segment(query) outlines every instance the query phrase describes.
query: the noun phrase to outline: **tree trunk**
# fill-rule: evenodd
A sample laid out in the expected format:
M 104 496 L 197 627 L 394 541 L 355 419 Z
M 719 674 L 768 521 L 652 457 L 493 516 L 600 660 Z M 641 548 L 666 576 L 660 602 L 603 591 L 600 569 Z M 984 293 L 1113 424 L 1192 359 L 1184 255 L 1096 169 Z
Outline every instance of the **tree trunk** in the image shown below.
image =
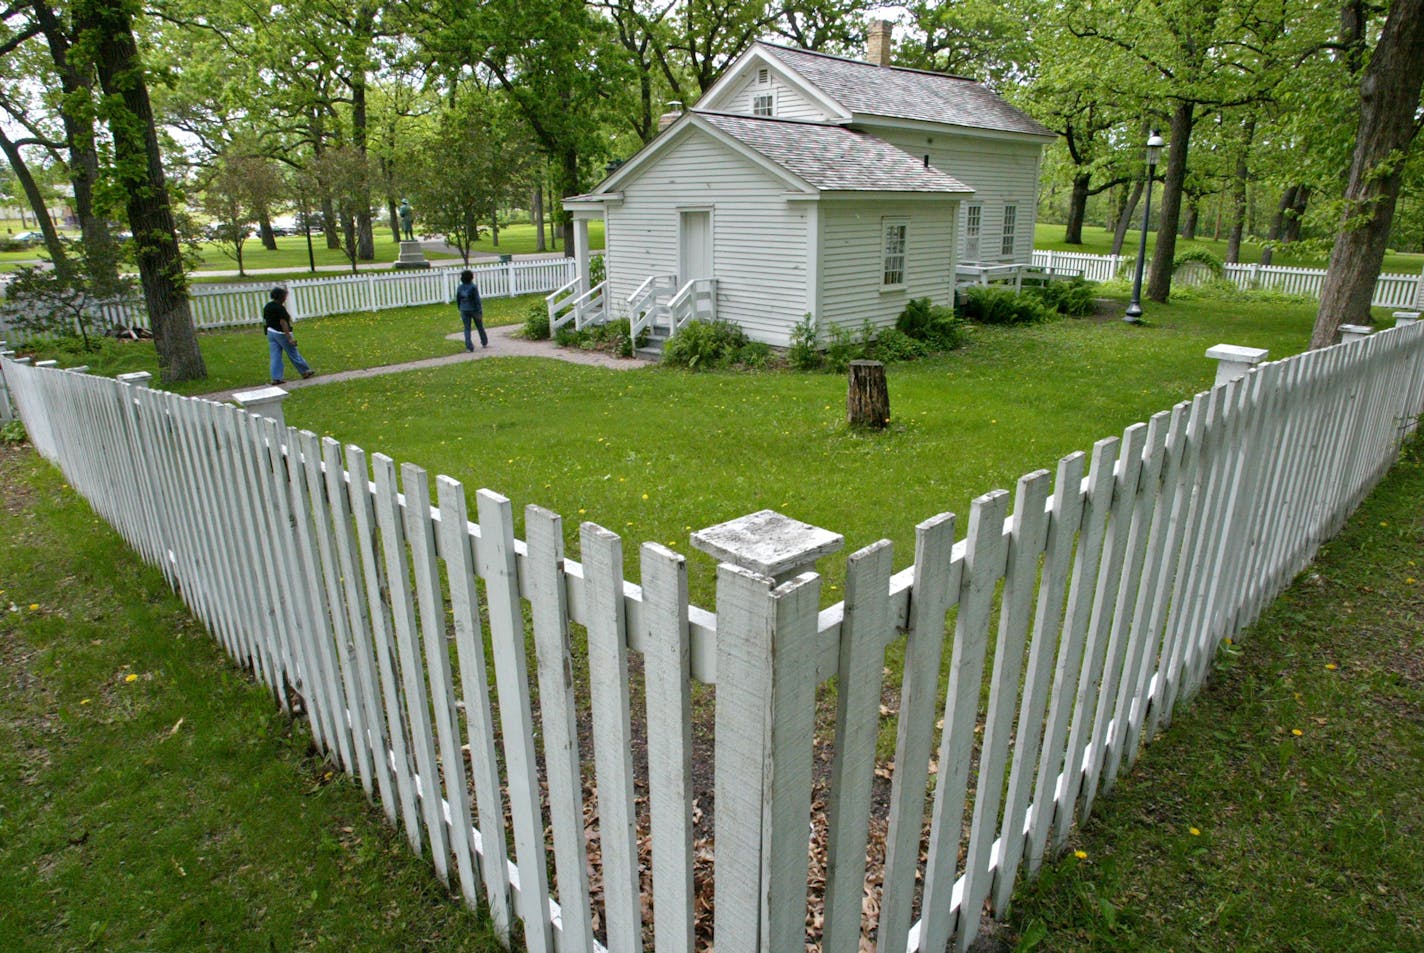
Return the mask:
M 536 252 L 546 252 L 544 230 L 543 187 L 542 182 L 534 188 L 531 199 L 531 221 L 536 231 Z
M 1293 200 L 1290 207 L 1286 213 L 1281 238 L 1287 244 L 1298 241 L 1300 237 L 1301 221 L 1306 211 L 1310 193 L 1310 185 L 1301 184 L 1295 187 Z
M 884 364 L 874 360 L 853 360 L 849 366 L 847 409 L 847 420 L 850 425 L 883 430 L 888 424 L 890 417 L 889 397 Z
M 1156 302 L 1165 303 L 1170 295 L 1176 238 L 1179 222 L 1189 142 L 1193 126 L 1194 103 L 1182 102 L 1174 108 L 1170 124 L 1171 141 L 1168 145 L 1168 154 L 1157 237 L 1147 283 L 1146 297 Z
M 92 72 L 77 67 L 71 56 L 71 39 L 46 0 L 37 0 L 32 7 L 50 50 L 61 84 L 60 112 L 69 157 L 68 175 L 73 193 L 75 214 L 86 253 L 90 275 L 105 286 L 115 285 L 118 275 L 118 250 L 105 217 L 97 213 L 94 204 L 94 190 L 99 178 L 99 166 L 94 134 Z
M 76 0 L 71 9 L 78 36 L 93 50 L 97 75 L 106 100 L 106 117 L 114 148 L 114 178 L 126 196 L 127 213 L 158 358 L 161 380 L 166 383 L 203 379 L 207 374 L 193 325 L 183 265 L 175 230 L 150 101 L 127 6 L 106 0 Z
M 1254 139 L 1255 117 L 1247 120 L 1243 132 L 1242 148 L 1237 157 L 1231 188 L 1232 215 L 1225 260 L 1228 263 L 1237 263 L 1240 259 L 1240 249 L 1246 221 L 1248 201 L 1247 185 L 1249 177 L 1248 154 Z
M 352 95 L 352 139 L 363 160 L 367 157 L 367 88 L 364 67 L 358 67 L 350 84 Z M 363 185 L 361 199 L 355 212 L 356 243 L 356 257 L 363 261 L 375 261 L 374 246 L 373 222 L 370 210 L 370 197 L 369 188 Z M 363 175 L 363 183 L 367 177 Z
M 1330 259 L 1310 345 L 1312 349 L 1333 344 L 1342 323 L 1369 323 L 1372 294 L 1383 260 L 1408 150 L 1419 129 L 1416 114 L 1424 81 L 1424 0 L 1394 0 L 1376 48 L 1363 72 L 1360 88 L 1361 106 L 1356 142 L 1345 193 L 1345 207 Z
M 388 194 L 387 203 L 388 219 L 395 243 L 398 247 L 403 238 L 400 228 L 398 206 L 394 196 Z
M 68 259 L 45 203 L 43 194 L 24 160 L 19 148 L 0 128 L 0 146 L 35 215 L 37 226 L 43 235 L 45 244 L 57 269 L 67 267 Z
M 1135 209 L 1142 197 L 1145 177 L 1134 183 L 1125 205 L 1120 212 L 1114 233 L 1110 254 L 1115 256 L 1121 254 L 1127 233 L 1135 216 Z
M 1082 232 L 1091 179 L 1091 173 L 1082 172 L 1074 175 L 1072 183 L 1064 241 L 1068 244 L 1083 244 Z
M 561 157 L 562 174 L 559 193 L 561 198 L 579 194 L 579 158 L 576 149 L 571 146 L 564 149 Z M 575 250 L 573 214 L 564 207 L 561 200 L 558 212 L 558 218 L 566 257 L 573 257 Z
M 1188 201 L 1181 229 L 1181 237 L 1185 240 L 1190 241 L 1195 240 L 1199 217 L 1199 210 L 1200 198 L 1196 196 L 1191 196 Z
M 264 208 L 258 213 L 259 238 L 262 245 L 267 251 L 277 251 L 276 237 L 274 233 L 269 211 Z

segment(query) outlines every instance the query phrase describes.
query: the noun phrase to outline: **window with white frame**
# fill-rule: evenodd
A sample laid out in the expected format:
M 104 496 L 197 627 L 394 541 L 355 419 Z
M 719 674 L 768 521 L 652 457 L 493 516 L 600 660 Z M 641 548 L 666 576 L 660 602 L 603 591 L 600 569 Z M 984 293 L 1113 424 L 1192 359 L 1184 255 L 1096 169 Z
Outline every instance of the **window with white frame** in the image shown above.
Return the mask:
M 882 285 L 887 287 L 903 285 L 905 280 L 906 252 L 908 221 L 904 219 L 882 219 L 883 251 Z
M 753 115 L 760 116 L 770 117 L 774 115 L 774 96 L 770 93 L 758 94 L 753 98 Z
M 1003 225 L 1001 245 L 1001 256 L 1012 257 L 1015 251 L 1016 211 L 1016 205 L 1007 205 L 1004 209 Z
M 964 246 L 964 261 L 969 262 L 978 262 L 980 253 L 980 239 L 982 224 L 982 205 L 972 204 L 966 207 L 965 241 Z

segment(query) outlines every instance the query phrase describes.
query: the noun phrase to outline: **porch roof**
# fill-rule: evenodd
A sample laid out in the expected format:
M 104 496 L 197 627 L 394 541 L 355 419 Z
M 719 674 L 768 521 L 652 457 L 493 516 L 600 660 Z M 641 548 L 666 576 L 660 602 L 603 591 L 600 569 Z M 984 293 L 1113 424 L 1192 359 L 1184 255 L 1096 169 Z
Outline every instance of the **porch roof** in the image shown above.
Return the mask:
M 847 192 L 889 192 L 971 194 L 974 190 L 953 177 L 882 140 L 838 126 L 770 118 L 699 112 L 696 117 L 820 191 Z

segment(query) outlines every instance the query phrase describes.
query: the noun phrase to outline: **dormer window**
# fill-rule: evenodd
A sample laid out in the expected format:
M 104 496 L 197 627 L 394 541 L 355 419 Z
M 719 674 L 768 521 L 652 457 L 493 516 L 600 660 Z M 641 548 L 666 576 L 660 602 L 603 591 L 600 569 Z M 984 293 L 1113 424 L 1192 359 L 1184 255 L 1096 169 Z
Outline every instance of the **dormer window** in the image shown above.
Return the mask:
M 758 70 L 757 77 L 757 83 L 762 85 L 769 84 L 769 68 L 763 67 Z
M 771 93 L 754 95 L 753 102 L 753 116 L 770 117 L 774 116 L 774 98 Z

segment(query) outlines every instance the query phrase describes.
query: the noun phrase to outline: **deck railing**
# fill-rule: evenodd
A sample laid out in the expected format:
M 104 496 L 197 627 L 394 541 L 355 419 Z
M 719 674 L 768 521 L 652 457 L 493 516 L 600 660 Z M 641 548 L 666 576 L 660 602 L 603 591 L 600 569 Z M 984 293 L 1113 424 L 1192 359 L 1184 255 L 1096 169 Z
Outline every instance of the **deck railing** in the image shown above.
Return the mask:
M 677 291 L 676 276 L 668 274 L 650 276 L 628 297 L 627 302 L 630 318 L 630 338 L 636 342 L 644 331 L 655 333 L 660 323 L 666 323 L 668 301 Z
M 844 601 L 824 608 L 815 560 L 836 544 L 830 532 L 766 538 L 771 518 L 719 552 L 715 615 L 689 603 L 685 558 L 652 541 L 639 547 L 640 578 L 625 578 L 625 540 L 592 522 L 578 527 L 580 562 L 567 558 L 562 518 L 536 505 L 524 509 L 524 541 L 515 538 L 513 503 L 492 490 L 478 490 L 472 515 L 463 485 L 405 464 L 215 403 L 5 359 L 0 367 L 35 446 L 175 588 L 239 663 L 251 670 L 281 706 L 298 693 L 318 743 L 469 903 L 484 903 L 506 943 L 518 918 L 527 950 L 688 950 L 712 941 L 720 953 L 780 953 L 805 947 L 853 953 L 871 941 L 883 953 L 968 946 L 986 900 L 1002 916 L 1018 880 L 1037 871 L 1210 674 L 1218 643 L 1241 635 L 1388 470 L 1424 406 L 1424 323 L 1264 365 L 1020 480 L 1013 498 L 998 489 L 973 501 L 963 540 L 950 513 L 919 523 L 912 563 L 896 571 L 891 542 L 881 540 L 847 558 Z M 817 686 L 836 677 L 834 732 L 818 738 Z M 866 879 L 867 842 L 885 854 L 883 877 Z M 698 789 L 693 757 L 715 764 L 713 790 Z M 877 753 L 886 718 L 895 719 L 893 759 Z M 903 655 L 903 679 L 886 686 L 887 655 Z M 828 772 L 811 770 L 818 743 L 834 753 Z M 696 691 L 694 682 L 716 684 L 714 714 Z M 635 740 L 646 741 L 647 762 L 632 757 Z M 572 645 L 576 622 L 588 645 Z

